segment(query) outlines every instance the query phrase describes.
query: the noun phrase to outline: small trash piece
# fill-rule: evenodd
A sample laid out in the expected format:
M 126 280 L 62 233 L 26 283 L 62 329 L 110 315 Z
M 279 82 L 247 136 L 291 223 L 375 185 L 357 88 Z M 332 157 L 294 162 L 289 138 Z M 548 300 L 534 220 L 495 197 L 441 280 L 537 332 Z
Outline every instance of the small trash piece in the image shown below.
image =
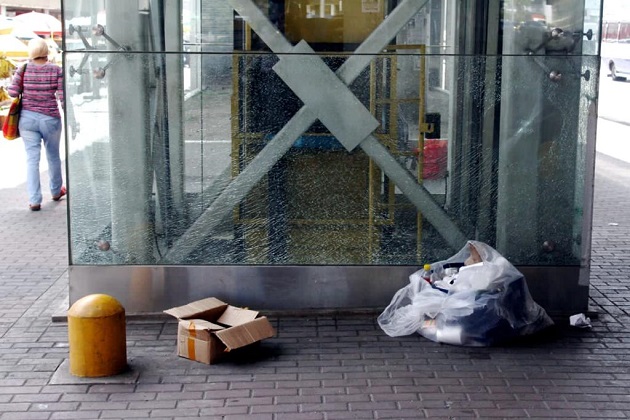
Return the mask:
M 570 325 L 575 327 L 582 328 L 590 328 L 592 327 L 590 318 L 585 316 L 585 314 L 581 313 L 570 316 Z

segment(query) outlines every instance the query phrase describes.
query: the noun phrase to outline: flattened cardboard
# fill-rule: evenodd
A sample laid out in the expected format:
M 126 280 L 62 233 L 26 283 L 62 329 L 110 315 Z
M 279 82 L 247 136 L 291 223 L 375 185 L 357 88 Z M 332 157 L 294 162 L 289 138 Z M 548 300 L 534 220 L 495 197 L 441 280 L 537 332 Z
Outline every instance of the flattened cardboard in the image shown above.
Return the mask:
M 231 326 L 235 326 L 243 324 L 254 320 L 258 316 L 258 312 L 243 308 L 233 307 L 235 306 L 228 305 L 228 306 L 216 322 L 223 325 Z
M 273 337 L 276 333 L 266 317 L 261 317 L 249 322 L 215 332 L 214 333 L 225 346 L 229 350 L 237 349 L 261 340 L 267 338 Z
M 188 304 L 166 310 L 164 312 L 178 319 L 189 319 L 194 318 L 210 320 L 216 320 L 228 305 L 216 298 L 208 298 L 193 302 Z

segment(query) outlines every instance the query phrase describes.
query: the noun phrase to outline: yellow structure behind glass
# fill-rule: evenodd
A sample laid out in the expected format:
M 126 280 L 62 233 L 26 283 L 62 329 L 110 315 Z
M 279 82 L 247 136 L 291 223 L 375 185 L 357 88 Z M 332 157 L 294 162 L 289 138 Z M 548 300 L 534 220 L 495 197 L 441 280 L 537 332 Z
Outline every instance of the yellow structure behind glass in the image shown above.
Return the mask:
M 378 0 L 287 0 L 285 4 L 285 33 L 288 39 L 293 42 L 298 42 L 302 39 L 310 43 L 346 43 L 351 44 L 362 43 L 384 19 L 384 0 Z

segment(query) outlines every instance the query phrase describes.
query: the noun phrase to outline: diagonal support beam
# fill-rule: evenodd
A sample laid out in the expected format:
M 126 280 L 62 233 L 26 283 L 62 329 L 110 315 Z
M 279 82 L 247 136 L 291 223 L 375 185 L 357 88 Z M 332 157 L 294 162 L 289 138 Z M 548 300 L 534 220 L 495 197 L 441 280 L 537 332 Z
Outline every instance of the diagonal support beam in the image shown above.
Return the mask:
M 431 194 L 421 185 L 417 181 L 408 170 L 404 168 L 374 136 L 370 135 L 359 145 L 363 150 L 383 171 L 415 206 L 422 212 L 422 216 L 431 223 L 450 246 L 456 249 L 464 245 L 468 239 L 438 203 L 433 198 Z
M 305 105 L 231 183 L 212 204 L 174 244 L 163 258 L 161 263 L 177 263 L 185 260 L 190 253 L 199 247 L 208 235 L 236 205 L 240 203 L 265 174 L 285 155 L 297 138 L 303 134 L 317 119 L 317 115 Z M 378 142 L 369 135 L 365 153 L 376 155 L 374 159 L 393 180 L 404 184 L 404 189 L 399 187 L 411 200 L 454 249 L 458 249 L 466 239 L 459 229 L 440 207 L 436 204 L 428 192 L 411 177 L 384 148 L 380 149 L 372 143 Z M 426 5 L 429 1 L 406 0 L 398 6 L 364 42 L 335 74 L 347 85 L 351 84 L 361 72 L 389 43 L 416 14 Z M 289 53 L 293 47 L 273 25 L 251 0 L 229 0 L 234 9 L 247 20 L 252 28 L 275 53 Z M 413 180 L 413 187 L 409 183 L 409 179 Z M 395 169 L 394 165 L 399 165 L 399 170 Z
M 301 41 L 292 51 L 294 54 L 283 55 L 273 69 L 305 105 L 315 113 L 318 120 L 322 122 L 335 137 L 351 152 L 368 136 L 377 129 L 380 124 L 369 111 L 353 93 L 312 49 L 305 41 Z M 308 83 L 303 82 L 308 79 Z

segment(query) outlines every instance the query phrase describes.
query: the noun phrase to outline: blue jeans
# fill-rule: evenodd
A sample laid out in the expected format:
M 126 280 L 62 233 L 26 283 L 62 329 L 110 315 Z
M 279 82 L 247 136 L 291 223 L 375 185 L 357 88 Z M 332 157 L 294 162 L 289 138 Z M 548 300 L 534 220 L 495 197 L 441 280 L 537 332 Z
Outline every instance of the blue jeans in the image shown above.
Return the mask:
M 63 183 L 62 176 L 61 161 L 59 151 L 62 127 L 60 118 L 56 118 L 32 111 L 22 110 L 19 122 L 19 130 L 25 146 L 27 161 L 27 191 L 30 204 L 40 204 L 42 201 L 42 196 L 40 184 L 40 173 L 39 171 L 42 139 L 46 150 L 50 183 L 49 185 L 52 196 L 59 194 Z

